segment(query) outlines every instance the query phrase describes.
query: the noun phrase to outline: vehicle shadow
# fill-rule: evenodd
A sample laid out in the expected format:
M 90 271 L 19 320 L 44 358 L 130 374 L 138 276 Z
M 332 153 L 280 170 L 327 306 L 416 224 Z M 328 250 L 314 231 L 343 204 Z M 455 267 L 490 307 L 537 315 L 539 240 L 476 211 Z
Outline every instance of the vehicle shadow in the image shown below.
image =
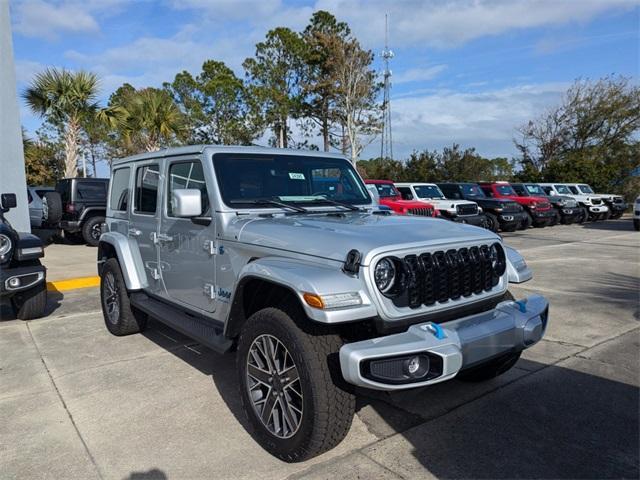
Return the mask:
M 357 414 L 376 437 L 394 442 L 388 455 L 376 451 L 376 461 L 411 478 L 433 476 L 447 478 L 602 478 L 638 477 L 639 453 L 640 449 L 638 372 L 618 369 L 615 375 L 624 377 L 623 382 L 608 378 L 609 365 L 594 362 L 601 370 L 594 373 L 585 371 L 579 362 L 574 368 L 551 366 L 522 359 L 513 371 L 506 374 L 507 380 L 497 379 L 481 384 L 470 384 L 455 380 L 426 388 L 391 394 L 358 389 Z M 172 349 L 171 353 L 211 378 L 214 386 L 239 424 L 247 430 L 252 431 L 241 406 L 234 354 L 219 355 L 198 344 L 190 344 L 183 348 Z M 407 460 L 407 443 L 410 444 L 411 461 Z
M 168 478 L 165 472 L 156 468 L 154 468 L 147 471 L 136 472 L 132 472 L 126 477 L 122 480 L 167 480 Z
M 580 225 L 582 228 L 596 230 L 619 231 L 623 232 L 626 231 L 634 231 L 634 228 L 632 219 L 628 217 L 618 218 L 620 219 L 602 221 L 590 222 L 586 222 Z

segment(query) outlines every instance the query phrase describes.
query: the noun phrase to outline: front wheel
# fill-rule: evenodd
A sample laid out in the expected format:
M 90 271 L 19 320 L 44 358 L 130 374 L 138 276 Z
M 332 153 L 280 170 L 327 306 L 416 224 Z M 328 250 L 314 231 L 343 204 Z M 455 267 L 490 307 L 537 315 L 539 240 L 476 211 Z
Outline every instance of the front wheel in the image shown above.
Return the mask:
M 337 335 L 315 329 L 310 325 L 305 325 L 306 332 L 292 318 L 299 316 L 301 322 L 309 322 L 297 308 L 266 308 L 253 314 L 243 326 L 238 343 L 237 366 L 242 404 L 256 439 L 266 451 L 287 462 L 298 462 L 314 457 L 336 446 L 348 433 L 355 411 L 355 397 L 337 386 L 336 382 L 341 378 L 338 357 L 338 351 L 342 343 Z
M 17 293 L 12 300 L 13 305 L 17 318 L 23 320 L 29 320 L 39 318 L 43 316 L 45 311 L 47 300 L 47 293 L 45 281 L 43 282 L 38 285 L 33 287 L 26 291 Z
M 561 216 L 559 212 L 557 211 L 555 211 L 554 215 L 551 219 L 549 223 L 549 226 L 554 226 L 560 223 L 561 223 Z
M 529 212 L 525 212 L 525 216 L 522 225 L 522 229 L 526 230 L 526 229 L 530 228 L 533 224 L 533 219 L 532 215 Z
M 499 227 L 499 224 L 497 216 L 491 213 L 485 213 L 486 221 L 485 225 L 486 225 L 485 229 L 486 228 L 493 232 L 497 232 Z
M 579 207 L 580 212 L 578 216 L 576 218 L 576 223 L 581 224 L 585 222 L 587 220 L 588 216 L 588 212 L 586 208 L 582 207 L 580 209 Z

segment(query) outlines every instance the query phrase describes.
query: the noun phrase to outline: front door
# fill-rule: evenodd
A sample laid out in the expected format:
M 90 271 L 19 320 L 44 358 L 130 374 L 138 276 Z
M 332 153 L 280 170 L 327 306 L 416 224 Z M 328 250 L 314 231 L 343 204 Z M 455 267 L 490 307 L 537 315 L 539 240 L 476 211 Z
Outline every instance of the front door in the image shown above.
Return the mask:
M 173 191 L 177 189 L 198 189 L 201 193 L 203 216 L 213 215 L 202 165 L 199 158 L 189 159 L 171 160 L 167 162 L 165 173 L 166 184 L 164 188 L 165 194 L 162 217 L 157 241 L 160 258 L 160 268 L 164 290 L 163 294 L 172 300 L 208 312 L 214 312 L 215 306 L 215 224 L 205 225 L 196 224 L 190 219 L 173 217 L 171 201 Z
M 138 164 L 135 172 L 133 204 L 128 233 L 129 238 L 136 242 L 145 270 L 150 292 L 156 294 L 161 291 L 161 280 L 157 247 L 156 242 L 156 237 L 159 227 L 159 212 L 158 195 L 161 183 L 159 162 L 155 161 Z

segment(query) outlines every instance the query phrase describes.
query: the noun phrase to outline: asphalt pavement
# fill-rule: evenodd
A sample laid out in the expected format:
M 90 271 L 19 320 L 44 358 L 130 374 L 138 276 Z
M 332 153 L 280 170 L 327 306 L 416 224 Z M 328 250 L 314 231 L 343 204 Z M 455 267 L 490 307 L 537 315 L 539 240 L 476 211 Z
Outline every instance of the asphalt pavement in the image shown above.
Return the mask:
M 534 280 L 511 289 L 517 298 L 538 291 L 551 301 L 550 322 L 545 339 L 530 349 L 512 370 L 490 382 L 471 384 L 455 380 L 427 388 L 391 394 L 362 391 L 350 435 L 335 449 L 309 462 L 285 464 L 263 451 L 247 432 L 247 424 L 240 406 L 233 354 L 219 356 L 155 321 L 143 334 L 117 338 L 108 334 L 103 324 L 97 289 L 90 288 L 68 292 L 52 292 L 47 318 L 25 322 L 6 318 L 0 324 L 0 479 L 107 479 L 320 478 L 639 478 L 639 470 L 640 234 L 633 232 L 629 218 L 601 223 L 536 229 L 504 235 L 505 242 L 521 251 L 534 271 Z M 47 246 L 47 262 L 64 272 L 95 272 L 95 249 L 81 246 Z M 79 264 L 65 269 L 65 257 Z

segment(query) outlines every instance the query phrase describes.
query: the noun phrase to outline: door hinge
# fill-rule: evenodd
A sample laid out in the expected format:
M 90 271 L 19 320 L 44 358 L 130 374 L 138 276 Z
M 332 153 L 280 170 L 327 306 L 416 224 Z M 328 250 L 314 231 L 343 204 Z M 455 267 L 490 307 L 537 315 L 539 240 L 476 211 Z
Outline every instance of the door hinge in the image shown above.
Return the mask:
M 160 278 L 160 273 L 158 269 L 157 268 L 153 268 L 151 272 L 151 275 L 154 280 L 159 280 Z
M 208 296 L 211 300 L 214 300 L 216 296 L 215 291 L 215 286 L 211 284 L 204 284 L 204 294 Z
M 204 243 L 203 247 L 206 252 L 210 255 L 212 255 L 212 256 L 217 254 L 217 250 L 216 246 L 215 241 L 211 240 L 206 240 Z

